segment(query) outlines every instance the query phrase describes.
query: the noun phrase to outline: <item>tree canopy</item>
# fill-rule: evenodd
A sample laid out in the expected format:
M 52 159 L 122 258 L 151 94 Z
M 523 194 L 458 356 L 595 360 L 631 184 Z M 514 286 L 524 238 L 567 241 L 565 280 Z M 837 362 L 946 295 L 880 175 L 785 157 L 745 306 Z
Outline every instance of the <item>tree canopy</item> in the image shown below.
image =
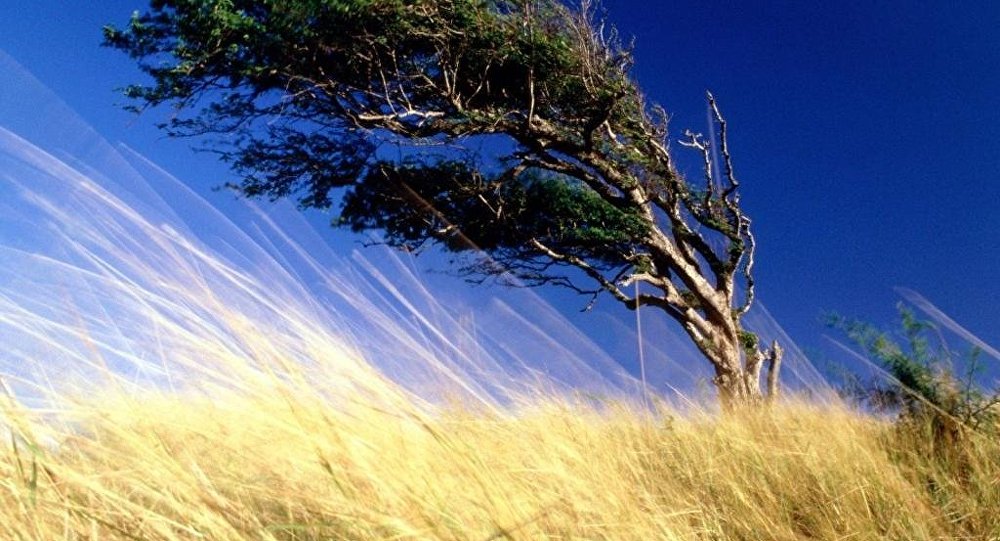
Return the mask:
M 460 268 L 471 279 L 507 278 L 528 285 L 555 284 L 594 297 L 604 292 L 631 309 L 653 305 L 679 322 L 714 366 L 720 394 L 727 405 L 761 400 L 760 367 L 769 360 L 771 395 L 776 391 L 780 347 L 765 351 L 739 321 L 753 303 L 753 238 L 750 220 L 740 208 L 739 184 L 733 170 L 724 118 L 709 94 L 717 133 L 706 136 L 689 132 L 678 143 L 693 148 L 704 162 L 704 179 L 690 183 L 679 174 L 672 159 L 665 110 L 647 100 L 630 74 L 632 53 L 586 2 L 575 6 L 556 0 L 152 0 L 148 12 L 136 13 L 125 27 L 105 27 L 105 44 L 131 54 L 151 80 L 125 89 L 135 111 L 168 104 L 175 110 L 160 127 L 177 136 L 206 136 L 241 179 L 233 185 L 247 196 L 295 197 L 302 207 L 340 207 L 335 223 L 358 231 L 377 230 L 390 245 L 415 250 L 429 242 L 466 256 Z M 723 171 L 713 171 L 710 145 L 719 145 Z

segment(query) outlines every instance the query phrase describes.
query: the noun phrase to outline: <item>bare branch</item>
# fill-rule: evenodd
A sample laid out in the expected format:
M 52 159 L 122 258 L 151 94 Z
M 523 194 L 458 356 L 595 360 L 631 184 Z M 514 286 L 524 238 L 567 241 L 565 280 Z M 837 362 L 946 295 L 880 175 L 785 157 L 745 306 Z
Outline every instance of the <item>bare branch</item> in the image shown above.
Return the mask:
M 529 239 L 529 244 L 537 250 L 553 260 L 567 263 L 578 268 L 601 285 L 602 289 L 608 292 L 618 300 L 627 304 L 635 301 L 630 298 L 612 282 L 603 276 L 604 275 L 588 263 L 580 258 L 572 255 L 560 254 L 552 250 L 536 239 Z
M 703 161 L 703 168 L 705 179 L 705 193 L 702 204 L 708 210 L 715 194 L 715 183 L 710 152 L 710 142 L 704 140 L 701 133 L 695 133 L 689 130 L 685 130 L 685 135 L 689 140 L 680 140 L 679 143 L 683 146 L 698 150 L 702 157 Z
M 755 298 L 755 280 L 753 274 L 754 259 L 756 247 L 756 240 L 750 228 L 751 222 L 749 218 L 742 214 L 740 215 L 742 235 L 746 238 L 746 243 L 743 249 L 733 262 L 734 268 L 739 265 L 741 259 L 745 257 L 745 262 L 743 266 L 742 275 L 744 279 L 745 298 L 741 306 L 737 308 L 736 312 L 739 317 L 744 316 L 751 308 Z
M 728 140 L 727 123 L 720 111 L 714 96 L 711 92 L 707 92 L 707 98 L 715 120 L 719 125 L 720 145 L 720 149 L 724 159 L 726 177 L 728 181 L 728 185 L 723 192 L 723 198 L 727 198 L 739 188 L 739 182 L 735 176 L 731 156 L 729 149 Z

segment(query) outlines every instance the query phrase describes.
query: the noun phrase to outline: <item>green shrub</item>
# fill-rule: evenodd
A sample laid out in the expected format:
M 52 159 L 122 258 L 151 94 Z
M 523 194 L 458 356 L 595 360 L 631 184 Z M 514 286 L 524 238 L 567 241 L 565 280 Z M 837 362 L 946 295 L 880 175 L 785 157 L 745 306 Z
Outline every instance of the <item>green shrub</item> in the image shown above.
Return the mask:
M 901 320 L 901 333 L 890 334 L 866 322 L 833 314 L 826 315 L 826 325 L 841 331 L 864 351 L 872 362 L 885 371 L 884 377 L 864 384 L 857 378 L 844 390 L 876 410 L 898 414 L 901 422 L 910 426 L 931 429 L 935 439 L 951 441 L 962 436 L 968 430 L 997 434 L 1000 417 L 1000 392 L 984 390 L 977 380 L 982 368 L 980 348 L 973 346 L 963 353 L 953 352 L 933 322 L 919 319 L 909 307 L 901 303 L 897 306 Z M 956 368 L 955 358 L 960 358 L 960 368 Z

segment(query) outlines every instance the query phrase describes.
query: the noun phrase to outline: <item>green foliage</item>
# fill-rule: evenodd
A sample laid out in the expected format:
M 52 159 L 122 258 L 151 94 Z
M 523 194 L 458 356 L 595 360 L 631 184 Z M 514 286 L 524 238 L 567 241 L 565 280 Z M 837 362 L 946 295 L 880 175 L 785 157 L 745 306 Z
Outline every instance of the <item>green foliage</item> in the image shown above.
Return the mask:
M 558 1 L 456 0 L 154 0 L 146 14 L 135 13 L 125 28 L 105 27 L 105 45 L 127 52 L 152 79 L 152 83 L 125 88 L 136 110 L 170 103 L 179 110 L 160 126 L 175 135 L 222 135 L 213 147 L 242 177 L 229 185 L 250 197 L 296 197 L 302 207 L 329 208 L 339 200 L 343 208 L 334 223 L 356 230 L 379 229 L 390 244 L 412 249 L 432 240 L 452 251 L 483 249 L 512 268 L 539 255 L 526 247 L 536 239 L 554 250 L 593 261 L 599 267 L 627 264 L 650 225 L 633 209 L 619 208 L 573 176 L 520 165 L 511 155 L 488 166 L 459 147 L 463 136 L 497 132 L 513 135 L 516 154 L 528 150 L 518 138 L 519 124 L 499 125 L 514 116 L 533 113 L 548 120 L 566 140 L 583 141 L 586 127 L 613 116 L 623 121 L 641 113 L 641 102 L 615 100 L 634 87 L 612 62 L 583 47 L 579 16 Z M 381 148 L 443 138 L 457 143 L 442 156 L 423 153 L 417 148 L 395 161 L 386 160 Z M 522 269 L 534 277 L 545 267 L 529 263 Z M 413 115 L 392 114 L 402 107 L 416 108 Z M 615 130 L 628 131 L 628 121 Z
M 530 85 L 538 86 L 535 107 L 551 116 L 586 121 L 586 116 L 631 88 L 631 81 L 621 76 L 610 78 L 603 85 L 589 88 L 583 75 L 589 57 L 580 48 L 571 14 L 557 0 L 531 2 L 531 8 L 503 0 L 281 0 L 155 0 L 147 14 L 135 13 L 126 28 L 104 27 L 105 44 L 128 52 L 153 79 L 153 85 L 129 85 L 125 94 L 148 106 L 170 102 L 186 106 L 184 101 L 213 89 L 222 93 L 224 98 L 203 111 L 204 119 L 226 120 L 232 112 L 247 112 L 231 107 L 248 105 L 268 91 L 311 91 L 293 106 L 309 108 L 309 102 L 320 102 L 324 108 L 313 111 L 338 115 L 347 104 L 336 104 L 338 91 L 382 91 L 383 76 L 402 79 L 411 102 L 431 105 L 455 115 L 448 120 L 461 123 L 463 115 L 482 118 L 524 107 Z M 166 125 L 182 132 L 194 126 L 175 118 Z M 463 97 L 460 104 L 446 102 L 438 91 L 445 86 L 452 97 Z M 427 86 L 414 80 L 419 77 L 426 78 Z
M 901 323 L 900 340 L 868 323 L 832 314 L 827 316 L 827 325 L 843 332 L 865 352 L 872 361 L 888 372 L 888 382 L 866 386 L 856 385 L 852 392 L 879 409 L 900 412 L 902 420 L 929 425 L 938 436 L 952 438 L 966 428 L 996 432 L 1000 418 L 1000 394 L 989 394 L 976 381 L 976 375 L 981 369 L 979 348 L 973 347 L 964 354 L 964 367 L 960 373 L 955 373 L 954 354 L 931 322 L 920 319 L 906 306 L 901 303 L 898 307 Z
M 619 253 L 638 241 L 646 232 L 647 224 L 638 216 L 613 206 L 585 187 L 541 172 L 529 170 L 513 178 L 502 176 L 487 178 L 464 161 L 444 160 L 430 163 L 426 161 L 399 165 L 383 162 L 372 168 L 345 198 L 339 222 L 357 231 L 380 229 L 387 232 L 387 243 L 413 250 L 429 239 L 436 240 L 451 251 L 479 250 L 498 251 L 523 251 L 524 238 L 538 239 L 553 249 L 613 264 Z M 462 223 L 462 228 L 454 226 L 452 220 Z
M 755 333 L 746 330 L 742 330 L 738 333 L 743 350 L 749 353 L 757 351 L 759 347 L 759 336 Z

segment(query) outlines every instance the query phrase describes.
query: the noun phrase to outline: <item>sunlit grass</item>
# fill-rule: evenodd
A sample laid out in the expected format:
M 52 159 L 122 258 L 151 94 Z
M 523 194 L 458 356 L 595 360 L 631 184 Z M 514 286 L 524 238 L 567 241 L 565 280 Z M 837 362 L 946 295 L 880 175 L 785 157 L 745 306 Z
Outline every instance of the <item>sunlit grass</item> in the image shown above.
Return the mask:
M 503 413 L 447 409 L 431 414 L 399 403 L 392 410 L 359 404 L 337 406 L 288 393 L 252 397 L 235 394 L 211 397 L 143 396 L 102 393 L 64 410 L 73 432 L 53 432 L 53 423 L 21 416 L 21 433 L 4 448 L 0 489 L 0 536 L 5 539 L 232 539 L 882 539 L 994 539 L 1000 530 L 1000 445 L 974 438 L 959 455 L 934 453 L 924 438 L 844 409 L 788 404 L 766 414 L 721 419 L 644 414 L 620 404 L 590 405 L 546 398 Z M 53 445 L 30 440 L 43 432 Z
M 336 272 L 264 215 L 256 222 L 267 241 L 259 245 L 196 198 L 183 199 L 203 223 L 197 236 L 153 204 L 141 212 L 90 176 L 0 129 L 6 194 L 37 237 L 31 249 L 0 245 L 0 318 L 5 396 L 0 397 L 0 540 L 106 540 L 570 540 L 999 539 L 1000 535 L 1000 443 L 977 436 L 946 446 L 916 429 L 904 430 L 829 400 L 789 399 L 772 410 L 722 418 L 692 398 L 683 413 L 667 406 L 641 407 L 629 378 L 597 369 L 551 340 L 538 359 L 495 356 L 473 324 L 467 329 L 401 265 L 367 269 L 367 281 L 351 270 Z M 523 335 L 503 330 L 489 339 L 522 340 Z M 221 237 L 214 248 L 199 237 Z

